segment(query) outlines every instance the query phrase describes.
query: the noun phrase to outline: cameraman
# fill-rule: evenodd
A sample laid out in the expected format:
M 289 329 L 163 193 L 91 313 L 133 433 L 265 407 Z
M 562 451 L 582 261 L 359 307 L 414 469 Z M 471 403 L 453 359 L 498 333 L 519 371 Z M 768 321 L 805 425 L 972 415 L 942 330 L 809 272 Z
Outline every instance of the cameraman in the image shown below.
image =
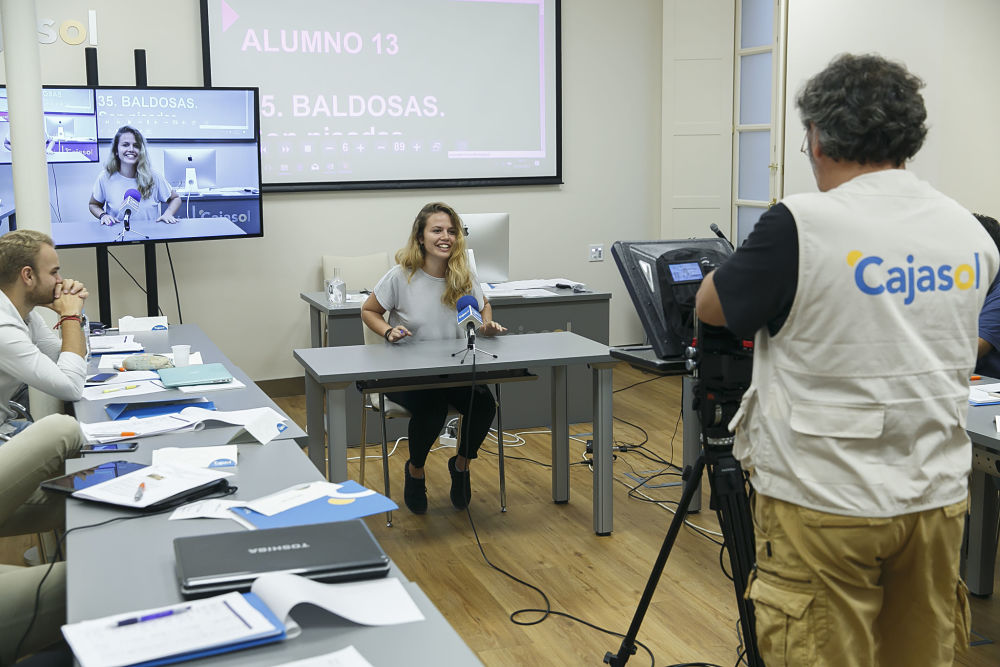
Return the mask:
M 976 360 L 977 316 L 1000 262 L 997 250 L 971 213 L 904 169 L 927 135 L 921 81 L 902 66 L 874 55 L 842 55 L 808 82 L 796 100 L 806 132 L 803 146 L 820 192 L 792 195 L 763 214 L 744 245 L 719 269 L 705 278 L 696 298 L 698 318 L 745 336 L 756 335 L 752 382 L 730 427 L 737 433 L 733 452 L 749 472 L 755 495 L 756 572 L 750 577 L 748 596 L 754 601 L 759 645 L 766 665 L 948 665 L 968 641 L 968 605 L 958 571 L 972 449 L 965 429 L 969 377 Z

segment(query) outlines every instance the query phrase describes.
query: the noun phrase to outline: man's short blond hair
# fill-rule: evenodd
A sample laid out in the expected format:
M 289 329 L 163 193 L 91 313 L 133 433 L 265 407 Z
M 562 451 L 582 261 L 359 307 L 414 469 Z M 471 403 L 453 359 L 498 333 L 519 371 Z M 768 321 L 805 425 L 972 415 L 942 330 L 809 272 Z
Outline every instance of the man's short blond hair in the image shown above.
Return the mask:
M 32 230 L 15 230 L 0 237 L 0 285 L 8 286 L 15 282 L 23 267 L 28 266 L 36 270 L 35 262 L 42 244 L 54 247 L 53 238 L 43 233 Z

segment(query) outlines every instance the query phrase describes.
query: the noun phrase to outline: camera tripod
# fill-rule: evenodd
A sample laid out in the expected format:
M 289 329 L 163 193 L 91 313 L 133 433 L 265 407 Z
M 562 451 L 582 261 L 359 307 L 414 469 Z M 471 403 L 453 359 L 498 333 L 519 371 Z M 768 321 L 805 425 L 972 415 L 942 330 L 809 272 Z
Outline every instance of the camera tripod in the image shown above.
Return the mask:
M 744 599 L 747 580 L 756 560 L 753 527 L 743 470 L 732 454 L 733 435 L 728 431 L 728 425 L 749 383 L 752 355 L 747 346 L 722 329 L 699 323 L 698 348 L 690 348 L 687 354 L 691 368 L 697 367 L 699 375 L 695 391 L 694 404 L 701 421 L 702 451 L 694 465 L 685 470 L 686 485 L 628 630 L 617 653 L 607 652 L 603 661 L 613 667 L 622 667 L 636 651 L 636 637 L 678 534 L 687 516 L 692 499 L 699 490 L 702 473 L 707 469 L 711 492 L 710 506 L 715 510 L 729 556 L 747 662 L 752 667 L 764 667 L 757 644 L 752 601 Z

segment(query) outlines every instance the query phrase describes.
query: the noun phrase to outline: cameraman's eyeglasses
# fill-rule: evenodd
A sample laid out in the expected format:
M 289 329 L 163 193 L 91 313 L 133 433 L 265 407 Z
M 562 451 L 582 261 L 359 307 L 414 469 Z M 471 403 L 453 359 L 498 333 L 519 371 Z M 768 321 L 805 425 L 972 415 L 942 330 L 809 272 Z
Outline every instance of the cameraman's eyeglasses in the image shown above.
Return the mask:
M 808 156 L 809 152 L 809 133 L 807 129 L 804 135 L 800 149 L 801 153 Z

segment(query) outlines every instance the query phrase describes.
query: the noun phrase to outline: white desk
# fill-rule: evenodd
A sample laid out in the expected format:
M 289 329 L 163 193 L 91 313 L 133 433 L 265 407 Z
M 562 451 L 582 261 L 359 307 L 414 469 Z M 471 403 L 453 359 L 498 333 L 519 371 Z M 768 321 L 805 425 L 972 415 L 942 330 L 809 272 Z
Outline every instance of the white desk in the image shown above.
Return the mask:
M 593 525 L 598 535 L 611 534 L 613 521 L 612 494 L 612 361 L 607 346 L 568 332 L 479 338 L 480 348 L 499 356 L 479 355 L 476 371 L 499 371 L 525 368 L 551 370 L 550 406 L 552 438 L 553 501 L 560 503 L 569 501 L 569 445 L 567 393 L 567 369 L 571 366 L 589 366 L 592 370 L 591 392 L 594 440 Z M 407 341 L 398 344 L 346 346 L 294 350 L 294 356 L 304 367 L 310 457 L 331 481 L 347 480 L 347 392 L 356 381 L 412 378 L 430 386 L 449 375 L 470 373 L 470 361 L 460 365 L 461 355 L 453 358 L 452 353 L 463 348 L 464 340 Z M 328 464 L 324 465 L 324 403 L 326 407 L 326 429 L 329 451 Z

